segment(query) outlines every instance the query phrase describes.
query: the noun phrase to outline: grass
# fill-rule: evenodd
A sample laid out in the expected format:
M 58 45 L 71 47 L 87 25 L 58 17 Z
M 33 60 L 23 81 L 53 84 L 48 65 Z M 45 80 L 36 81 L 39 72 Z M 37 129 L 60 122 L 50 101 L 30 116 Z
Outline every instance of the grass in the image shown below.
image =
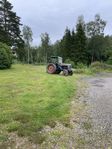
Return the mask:
M 40 130 L 46 125 L 51 125 L 52 128 L 57 120 L 58 121 L 64 122 L 69 119 L 70 113 L 70 105 L 71 101 L 76 89 L 76 81 L 79 77 L 77 75 L 66 77 L 59 75 L 51 75 L 47 74 L 44 66 L 18 65 L 20 64 L 16 65 L 12 65 L 14 66 L 9 70 L 1 70 L 0 73 L 0 141 L 2 141 L 6 139 L 8 134 L 11 132 L 17 132 L 19 136 L 31 136 L 36 132 Z

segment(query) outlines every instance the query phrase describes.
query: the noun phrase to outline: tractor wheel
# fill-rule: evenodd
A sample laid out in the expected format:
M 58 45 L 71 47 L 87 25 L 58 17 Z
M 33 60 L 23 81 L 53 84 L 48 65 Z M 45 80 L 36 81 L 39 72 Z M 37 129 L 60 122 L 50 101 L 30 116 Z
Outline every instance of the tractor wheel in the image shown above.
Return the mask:
M 70 71 L 69 74 L 71 77 L 73 75 L 73 71 Z
M 64 69 L 63 71 L 63 75 L 66 76 L 68 76 L 68 70 Z
M 47 72 L 50 74 L 55 74 L 56 70 L 56 65 L 51 63 L 52 64 L 48 64 L 47 68 Z

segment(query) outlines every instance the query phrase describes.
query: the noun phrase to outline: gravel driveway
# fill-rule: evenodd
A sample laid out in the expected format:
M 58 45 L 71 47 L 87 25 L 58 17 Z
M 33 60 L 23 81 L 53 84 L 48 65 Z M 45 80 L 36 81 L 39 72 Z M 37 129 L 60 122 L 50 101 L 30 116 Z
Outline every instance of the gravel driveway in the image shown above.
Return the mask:
M 86 97 L 82 98 L 84 103 L 85 102 L 88 106 L 88 111 L 87 111 L 90 123 L 91 123 L 91 129 L 86 131 L 86 134 L 84 131 L 83 133 L 88 143 L 88 145 L 86 147 L 90 148 L 89 147 L 96 149 L 112 149 L 112 74 L 108 74 L 104 75 L 98 75 L 97 77 L 93 77 L 85 79 L 85 80 L 88 84 L 87 95 Z M 83 120 L 83 123 L 87 124 L 85 126 L 86 128 L 90 126 L 88 122 L 88 120 Z M 89 135 L 87 134 L 90 133 Z M 88 135 L 89 137 L 87 137 Z M 88 138 L 88 141 L 87 139 Z

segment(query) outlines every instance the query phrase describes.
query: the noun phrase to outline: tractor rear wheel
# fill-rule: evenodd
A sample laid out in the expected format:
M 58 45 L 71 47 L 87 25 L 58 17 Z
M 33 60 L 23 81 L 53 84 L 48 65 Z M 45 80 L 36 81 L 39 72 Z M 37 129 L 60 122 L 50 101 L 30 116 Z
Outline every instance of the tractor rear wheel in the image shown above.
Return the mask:
M 52 64 L 48 64 L 47 68 L 47 72 L 50 74 L 55 74 L 56 72 L 56 65 L 51 63 Z

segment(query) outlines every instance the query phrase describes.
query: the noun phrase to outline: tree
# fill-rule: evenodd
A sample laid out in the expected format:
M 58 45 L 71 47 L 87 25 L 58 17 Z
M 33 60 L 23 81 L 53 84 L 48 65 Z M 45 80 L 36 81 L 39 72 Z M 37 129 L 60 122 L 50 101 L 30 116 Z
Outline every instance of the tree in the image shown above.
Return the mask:
M 29 58 L 31 57 L 30 52 L 30 45 L 33 40 L 32 35 L 33 37 L 33 35 L 32 31 L 30 27 L 25 25 L 23 28 L 23 37 L 25 44 L 25 46 L 27 50 L 27 61 L 29 65 L 31 59 Z
M 112 36 L 108 36 L 110 35 L 106 36 L 105 36 L 104 40 L 105 48 L 104 55 L 104 59 L 102 60 L 109 62 L 107 63 L 112 64 Z
M 87 35 L 89 39 L 88 40 L 88 53 L 89 61 L 90 63 L 98 60 L 101 61 L 102 61 L 104 56 L 103 57 L 104 53 L 104 42 L 105 44 L 104 35 L 104 30 L 106 25 L 106 21 L 105 21 L 102 19 L 101 19 L 100 15 L 96 14 L 98 15 L 95 15 L 95 17 L 94 21 L 92 21 L 86 24 L 86 29 Z
M 11 67 L 12 61 L 12 55 L 10 49 L 11 48 L 7 46 L 7 45 L 0 42 L 0 69 L 6 69 Z
M 75 63 L 82 63 L 87 64 L 87 53 L 86 48 L 87 44 L 86 46 L 87 37 L 86 39 L 84 24 L 81 24 L 83 23 L 79 21 L 77 24 L 75 39 L 75 45 L 76 43 L 75 48 L 74 55 L 75 55 L 74 59 Z
M 90 60 L 90 63 L 96 61 L 103 61 L 104 60 L 105 50 L 105 38 L 103 36 L 99 35 L 95 36 L 93 36 L 90 40 L 88 46 L 89 58 L 90 58 L 89 62 Z
M 71 51 L 72 39 L 71 32 L 67 27 L 64 34 L 64 35 L 60 43 L 61 56 L 62 56 L 64 60 L 69 59 L 71 56 Z
M 57 40 L 52 46 L 52 50 L 53 48 L 52 53 L 52 54 L 56 56 L 62 56 L 61 44 L 60 40 Z
M 51 51 L 50 38 L 48 33 L 42 33 L 41 36 L 41 48 L 43 56 L 43 61 L 46 62 L 47 62 L 48 59 L 51 55 Z
M 71 55 L 70 59 L 73 61 L 75 61 L 75 57 L 76 43 L 76 34 L 73 28 L 71 35 Z
M 21 37 L 20 25 L 21 25 L 20 21 L 20 17 L 17 16 L 15 12 L 12 11 L 13 7 L 11 3 L 7 0 L 0 0 L 0 32 L 2 36 L 1 35 L 0 41 L 5 43 L 10 46 L 12 46 L 15 42 L 18 46 L 22 44 L 20 43 L 23 43 L 23 41 Z
M 76 27 L 77 29 L 79 24 L 83 27 L 84 31 L 85 29 L 86 24 L 85 26 L 84 16 L 82 15 L 78 17 Z
M 91 38 L 91 37 L 99 35 L 104 35 L 104 30 L 106 25 L 106 21 L 102 20 L 100 16 L 101 15 L 96 14 L 95 16 L 95 20 L 94 21 L 90 21 L 90 22 L 86 24 L 86 28 L 87 36 Z

